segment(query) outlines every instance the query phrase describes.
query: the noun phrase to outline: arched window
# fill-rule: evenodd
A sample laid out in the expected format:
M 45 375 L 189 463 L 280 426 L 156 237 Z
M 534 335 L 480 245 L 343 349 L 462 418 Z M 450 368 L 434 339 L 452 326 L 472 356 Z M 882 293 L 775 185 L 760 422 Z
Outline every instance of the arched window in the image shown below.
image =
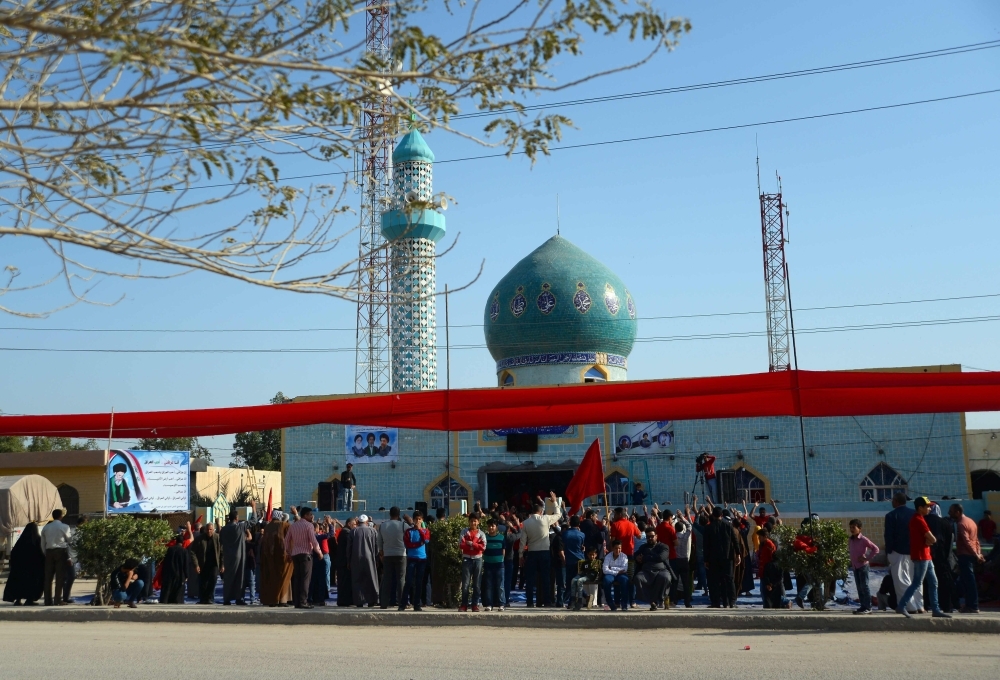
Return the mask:
M 446 496 L 448 488 L 448 480 L 446 477 L 431 489 L 431 509 L 446 508 Z M 454 478 L 451 478 L 450 489 L 451 487 L 450 500 L 464 500 L 468 501 L 469 497 L 467 488 Z
M 737 498 L 738 500 L 757 503 L 767 503 L 765 486 L 764 481 L 743 467 L 735 469 L 735 482 Z
M 504 371 L 500 377 L 500 386 L 513 386 L 515 383 L 514 377 L 510 372 Z
M 973 499 L 981 499 L 984 492 L 996 491 L 1000 491 L 1000 475 L 996 471 L 985 469 L 971 471 L 971 475 L 973 494 Z
M 67 484 L 60 484 L 57 488 L 59 493 L 62 505 L 65 510 L 65 514 L 69 517 L 74 517 L 80 514 L 79 499 L 79 493 L 77 489 Z
M 891 500 L 893 495 L 898 492 L 907 492 L 907 482 L 892 468 L 884 463 L 880 463 L 869 472 L 862 481 L 860 485 L 861 496 L 863 501 L 881 502 Z
M 611 507 L 622 506 L 626 506 L 630 504 L 631 496 L 631 487 L 629 478 L 625 475 L 616 471 L 605 477 L 605 487 L 607 494 L 607 505 Z
M 596 367 L 592 367 L 585 372 L 583 377 L 585 383 L 590 383 L 605 382 L 607 378 L 606 374 Z

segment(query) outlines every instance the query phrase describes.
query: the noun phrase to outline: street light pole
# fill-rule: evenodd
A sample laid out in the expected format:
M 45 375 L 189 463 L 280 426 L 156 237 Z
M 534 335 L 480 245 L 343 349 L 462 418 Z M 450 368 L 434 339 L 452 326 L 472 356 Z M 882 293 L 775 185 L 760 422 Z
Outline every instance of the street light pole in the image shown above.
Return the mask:
M 445 415 L 447 421 L 450 407 L 450 334 L 449 311 L 449 295 L 448 286 L 446 283 L 444 288 L 445 306 L 446 363 L 446 382 Z M 446 431 L 446 464 L 447 474 L 446 481 L 445 504 L 446 513 L 450 515 L 451 489 L 451 436 L 450 427 Z

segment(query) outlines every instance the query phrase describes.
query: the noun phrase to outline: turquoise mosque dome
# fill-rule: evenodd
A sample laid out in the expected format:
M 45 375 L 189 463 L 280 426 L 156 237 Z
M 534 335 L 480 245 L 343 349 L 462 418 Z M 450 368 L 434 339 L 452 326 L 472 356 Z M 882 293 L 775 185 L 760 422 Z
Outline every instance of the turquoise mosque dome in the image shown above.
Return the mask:
M 519 262 L 500 280 L 487 299 L 484 315 L 486 345 L 496 361 L 501 385 L 561 382 L 590 382 L 586 375 L 595 375 L 604 380 L 626 379 L 627 360 L 635 341 L 637 329 L 636 304 L 624 283 L 615 273 L 592 256 L 561 236 L 554 236 Z M 580 366 L 589 367 L 598 373 L 580 372 Z
M 392 158 L 393 163 L 396 164 L 408 161 L 417 161 L 431 163 L 435 162 L 435 156 L 418 129 L 412 129 L 405 135 L 393 151 Z

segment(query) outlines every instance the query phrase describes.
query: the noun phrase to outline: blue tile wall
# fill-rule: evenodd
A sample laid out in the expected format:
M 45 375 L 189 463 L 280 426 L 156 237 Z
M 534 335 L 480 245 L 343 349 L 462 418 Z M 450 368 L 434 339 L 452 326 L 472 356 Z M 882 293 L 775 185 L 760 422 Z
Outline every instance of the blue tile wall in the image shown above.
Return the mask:
M 813 418 L 804 420 L 806 446 L 815 452 L 808 460 L 813 503 L 852 503 L 860 501 L 859 482 L 881 461 L 894 468 L 908 481 L 911 495 L 968 497 L 960 414 L 918 414 L 849 418 Z M 607 464 L 628 471 L 635 468 L 637 479 L 647 483 L 644 467 L 629 461 L 646 460 L 651 501 L 681 503 L 695 480 L 694 458 L 704 450 L 717 455 L 717 468 L 735 467 L 741 451 L 745 464 L 769 480 L 773 497 L 794 505 L 805 502 L 803 466 L 798 420 L 794 418 L 742 418 L 738 419 L 678 421 L 675 425 L 675 456 L 625 456 Z M 446 471 L 446 433 L 439 432 L 400 430 L 400 457 L 394 470 L 386 463 L 355 465 L 360 497 L 367 500 L 369 511 L 397 504 L 404 508 L 423 498 L 426 486 Z M 287 504 L 299 504 L 315 499 L 317 484 L 344 469 L 343 425 L 316 425 L 285 430 L 283 495 Z M 479 493 L 478 470 L 492 461 L 516 465 L 531 459 L 537 464 L 579 462 L 592 441 L 599 437 L 606 452 L 605 425 L 584 425 L 582 441 L 542 438 L 537 454 L 510 454 L 502 444 L 481 446 L 478 431 L 453 433 L 458 441 L 458 469 L 451 472 Z

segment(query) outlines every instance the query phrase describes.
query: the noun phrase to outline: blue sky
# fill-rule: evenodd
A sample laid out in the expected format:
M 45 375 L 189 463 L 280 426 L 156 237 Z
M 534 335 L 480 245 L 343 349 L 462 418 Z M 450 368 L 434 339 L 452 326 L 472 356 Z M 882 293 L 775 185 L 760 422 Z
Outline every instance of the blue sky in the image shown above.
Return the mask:
M 455 287 L 467 283 L 486 260 L 480 281 L 451 299 L 451 343 L 482 345 L 482 310 L 491 287 L 516 262 L 556 231 L 556 194 L 561 204 L 561 234 L 617 270 L 634 295 L 641 317 L 762 310 L 763 288 L 754 145 L 759 146 L 764 189 L 773 189 L 777 170 L 791 211 L 790 269 L 796 308 L 1000 293 L 996 262 L 1000 244 L 1000 93 L 967 99 L 826 119 L 556 152 L 532 166 L 522 157 L 440 164 L 435 170 L 435 187 L 459 201 L 447 213 L 449 234 L 462 233 L 458 246 L 439 262 L 438 281 Z M 1000 39 L 1000 6 L 993 2 L 903 3 L 660 3 L 667 12 L 688 17 L 694 26 L 674 51 L 639 69 L 550 97 L 550 101 L 637 91 L 836 64 Z M 351 351 L 287 355 L 3 353 L 5 381 L 0 408 L 9 414 L 186 408 L 262 403 L 279 390 L 290 396 L 352 392 L 355 354 Z M 268 292 L 195 273 L 168 281 L 103 282 L 96 291 L 106 299 L 125 298 L 111 307 L 80 305 L 38 322 L 4 317 L 1 325 L 43 328 L 345 328 L 337 333 L 186 335 L 1 331 L 3 347 L 231 348 L 236 347 L 354 348 L 355 309 L 349 303 L 317 297 Z M 1000 88 L 1000 48 L 962 55 L 819 76 L 566 108 L 578 128 L 566 132 L 565 144 L 622 139 L 884 105 Z M 954 363 L 1000 371 L 996 340 L 1000 321 L 873 331 L 800 335 L 799 357 L 802 368 L 836 369 Z M 766 339 L 754 338 L 639 343 L 629 360 L 632 379 L 757 372 L 767 368 Z M 795 319 L 799 328 L 999 315 L 1000 297 L 926 304 L 800 312 Z M 699 319 L 642 320 L 639 337 L 764 330 L 762 314 Z M 494 368 L 485 347 L 452 351 L 452 386 L 494 385 Z M 439 132 L 427 136 L 439 160 L 487 153 L 471 143 Z M 565 74 L 604 63 L 622 53 L 622 44 L 593 45 L 582 62 L 564 64 Z M 1000 414 L 969 414 L 969 427 L 1000 427 Z M 214 438 L 206 442 L 223 461 L 232 439 Z M 57 289 L 33 298 L 40 304 L 62 298 Z M 18 252 L 24 270 L 32 257 Z

